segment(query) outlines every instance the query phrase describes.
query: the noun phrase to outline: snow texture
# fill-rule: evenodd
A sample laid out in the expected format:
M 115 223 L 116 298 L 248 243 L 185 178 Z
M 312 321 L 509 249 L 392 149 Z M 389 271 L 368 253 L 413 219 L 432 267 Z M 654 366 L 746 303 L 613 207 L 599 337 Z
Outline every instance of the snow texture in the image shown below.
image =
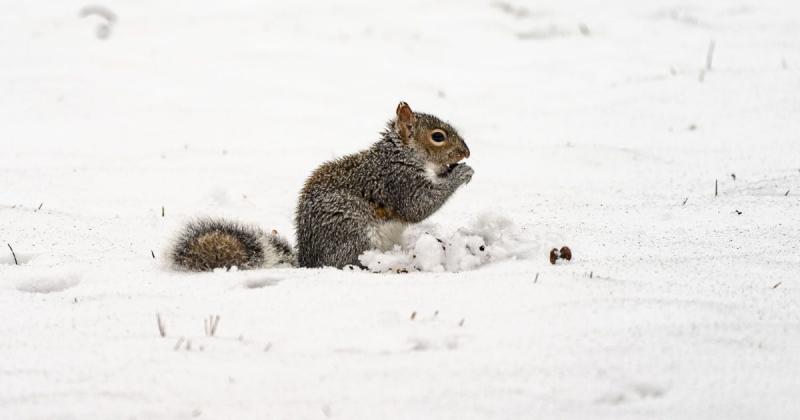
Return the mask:
M 522 258 L 534 256 L 546 244 L 536 244 L 534 239 L 526 237 L 525 232 L 515 226 L 511 220 L 500 215 L 485 213 L 467 227 L 459 228 L 454 231 L 447 231 L 435 224 L 425 224 L 415 225 L 406 230 L 401 244 L 395 245 L 394 249 L 387 252 L 376 250 L 366 251 L 359 259 L 362 265 L 372 272 L 385 272 L 406 273 L 411 271 L 446 272 L 457 272 L 475 269 L 485 264 L 512 258 Z
M 47 268 L 38 268 L 24 271 L 17 273 L 12 273 L 9 277 L 15 288 L 20 291 L 34 293 L 42 293 L 59 292 L 75 286 L 79 284 L 81 280 L 81 275 L 80 270 L 68 267 L 49 267 Z
M 619 0 L 483 0 L 401 1 L 112 0 L 96 3 L 44 0 L 0 0 L 0 378 L 0 419 L 616 419 L 796 419 L 800 410 L 800 5 L 796 0 L 731 1 Z M 452 122 L 469 144 L 475 177 L 422 225 L 411 229 L 398 252 L 365 254 L 368 264 L 410 267 L 405 275 L 329 269 L 291 269 L 186 273 L 167 269 L 160 255 L 183 223 L 201 215 L 252 221 L 291 238 L 296 196 L 308 174 L 321 162 L 366 148 L 402 101 Z M 549 249 L 570 246 L 574 260 L 550 265 Z M 213 337 L 204 332 L 211 315 L 220 317 Z

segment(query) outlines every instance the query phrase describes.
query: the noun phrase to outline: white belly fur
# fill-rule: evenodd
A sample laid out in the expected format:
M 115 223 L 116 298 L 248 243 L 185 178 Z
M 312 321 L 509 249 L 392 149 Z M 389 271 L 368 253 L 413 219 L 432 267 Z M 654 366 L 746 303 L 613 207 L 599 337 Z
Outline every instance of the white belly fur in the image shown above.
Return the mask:
M 392 249 L 395 244 L 401 244 L 402 236 L 408 224 L 395 221 L 388 221 L 379 223 L 368 228 L 368 236 L 374 249 L 378 249 L 382 251 L 387 251 Z

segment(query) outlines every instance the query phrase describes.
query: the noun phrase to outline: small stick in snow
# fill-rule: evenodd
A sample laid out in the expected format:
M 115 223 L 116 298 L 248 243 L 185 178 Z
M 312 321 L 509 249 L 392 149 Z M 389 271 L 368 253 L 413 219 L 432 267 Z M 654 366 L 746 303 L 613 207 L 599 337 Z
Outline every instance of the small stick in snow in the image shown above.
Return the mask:
M 188 351 L 191 351 L 192 349 L 192 343 L 191 339 L 188 339 L 186 343 L 186 347 L 184 348 Z
M 590 271 L 590 275 L 589 276 L 591 280 L 593 277 L 593 271 Z
M 43 205 L 43 203 L 42 201 L 36 210 L 36 212 L 40 211 Z
M 541 273 L 537 272 L 534 279 L 534 283 L 537 283 L 538 281 L 538 279 L 540 274 Z
M 688 197 L 687 197 L 683 200 L 682 205 L 683 206 L 685 206 L 688 201 Z
M 219 315 L 213 316 L 215 315 L 211 315 L 206 319 L 204 319 L 204 330 L 206 336 L 214 336 L 220 319 Z
M 154 260 L 156 258 L 153 250 L 151 248 L 151 255 Z
M 790 191 L 788 188 L 787 190 L 784 195 L 784 196 L 788 196 L 790 192 Z
M 165 207 L 163 206 L 161 206 L 161 216 L 164 217 L 165 217 Z
M 715 179 L 715 197 L 719 196 L 718 195 L 718 180 Z
M 715 47 L 715 43 L 714 40 L 711 40 L 708 47 L 706 58 L 705 70 L 707 71 L 711 71 L 712 67 L 713 56 Z
M 14 260 L 15 265 L 19 265 L 14 251 L 11 245 L 9 244 L 7 244 L 7 245 L 10 250 L 12 254 L 12 256 Z
M 213 319 L 213 321 L 211 318 L 209 319 L 210 323 L 210 335 L 213 336 L 215 335 L 220 319 L 220 315 L 216 315 Z
M 165 325 L 160 315 L 160 313 L 157 313 L 156 316 L 157 324 L 160 336 L 164 338 L 166 334 L 165 329 Z
M 412 322 L 415 318 L 417 313 L 415 312 L 417 311 L 413 311 L 410 316 L 410 320 L 412 320 Z
M 177 351 L 178 350 L 179 350 L 185 339 L 184 337 L 180 337 L 174 347 L 173 350 Z
M 736 182 L 736 174 L 734 173 L 732 173 L 731 176 L 734 182 L 735 180 Z
M 458 325 L 459 327 L 463 327 L 465 320 L 466 319 L 462 318 Z
M 782 283 L 783 282 L 779 282 L 775 284 L 772 288 L 773 289 L 775 289 L 779 287 Z

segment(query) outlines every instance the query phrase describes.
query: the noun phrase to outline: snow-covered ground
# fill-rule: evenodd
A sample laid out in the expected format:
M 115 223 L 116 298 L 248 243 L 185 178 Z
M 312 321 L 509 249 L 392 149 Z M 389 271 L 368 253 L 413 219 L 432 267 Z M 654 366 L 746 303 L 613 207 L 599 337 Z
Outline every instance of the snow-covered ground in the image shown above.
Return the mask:
M 510 419 L 533 418 L 793 419 L 800 413 L 800 5 L 797 1 L 554 0 L 494 2 L 490 0 L 313 2 L 112 0 L 101 3 L 118 17 L 98 40 L 99 16 L 78 17 L 84 1 L 6 0 L 0 11 L 0 419 L 75 419 Z M 487 224 L 480 217 L 513 222 L 499 225 L 534 250 L 457 273 L 376 274 L 328 269 L 284 269 L 192 274 L 167 271 L 160 257 L 175 230 L 193 215 L 227 216 L 291 235 L 294 203 L 305 176 L 322 161 L 364 148 L 373 141 L 399 100 L 452 121 L 468 141 L 475 178 L 426 223 L 444 233 Z M 546 252 L 563 244 L 572 248 L 574 260 L 550 266 Z M 221 316 L 214 337 L 205 337 L 203 323 L 211 315 Z M 155 314 L 160 314 L 167 337 L 159 336 Z M 704 70 L 712 41 L 711 70 Z

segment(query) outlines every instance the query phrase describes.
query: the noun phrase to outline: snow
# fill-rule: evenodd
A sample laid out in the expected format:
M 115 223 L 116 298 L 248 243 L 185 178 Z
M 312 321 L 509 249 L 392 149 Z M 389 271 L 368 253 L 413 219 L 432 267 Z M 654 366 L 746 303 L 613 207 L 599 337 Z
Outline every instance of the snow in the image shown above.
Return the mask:
M 16 289 L 23 292 L 40 293 L 60 292 L 80 284 L 81 274 L 80 269 L 61 266 L 43 268 L 34 266 L 31 269 L 15 273 L 11 272 L 10 277 Z
M 676 2 L 665 0 L 587 2 L 582 0 L 393 2 L 129 1 L 102 2 L 117 18 L 111 25 L 98 16 L 78 17 L 86 2 L 3 1 L 0 30 L 0 306 L 6 312 L 0 327 L 0 418 L 142 418 L 440 419 L 559 418 L 793 419 L 800 410 L 800 248 L 800 47 L 800 4 L 789 0 Z M 410 249 L 429 249 L 422 273 L 386 274 L 328 269 L 281 269 L 193 274 L 170 271 L 159 256 L 182 223 L 202 215 L 234 218 L 291 236 L 295 199 L 305 177 L 321 162 L 368 146 L 400 101 L 453 122 L 469 145 L 475 176 L 437 214 L 410 232 L 398 253 L 369 254 L 376 258 L 407 258 Z M 492 261 L 477 260 L 474 244 L 496 245 L 499 232 L 517 234 Z M 573 250 L 572 262 L 550 265 L 548 251 L 566 245 Z M 439 253 L 437 238 L 459 242 L 459 254 Z M 215 336 L 206 336 L 202 324 L 212 315 L 221 316 Z M 512 222 L 493 230 L 479 220 L 482 214 Z M 710 70 L 704 69 L 712 40 L 714 47 Z M 165 325 L 166 337 L 159 336 L 156 313 Z
M 425 223 L 411 226 L 405 231 L 400 243 L 390 251 L 370 250 L 361 255 L 359 260 L 370 272 L 380 273 L 386 272 L 407 273 L 411 271 L 434 272 L 458 272 L 475 269 L 483 265 L 511 258 L 528 258 L 542 252 L 546 244 L 536 244 L 533 235 L 527 235 L 524 230 L 515 226 L 513 221 L 501 215 L 486 212 L 480 215 L 469 225 L 450 232 L 438 225 Z

